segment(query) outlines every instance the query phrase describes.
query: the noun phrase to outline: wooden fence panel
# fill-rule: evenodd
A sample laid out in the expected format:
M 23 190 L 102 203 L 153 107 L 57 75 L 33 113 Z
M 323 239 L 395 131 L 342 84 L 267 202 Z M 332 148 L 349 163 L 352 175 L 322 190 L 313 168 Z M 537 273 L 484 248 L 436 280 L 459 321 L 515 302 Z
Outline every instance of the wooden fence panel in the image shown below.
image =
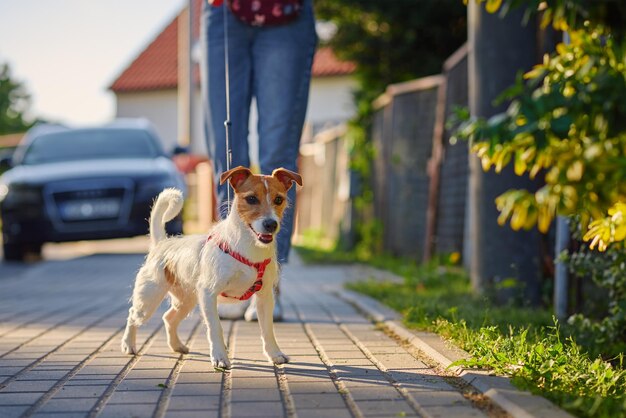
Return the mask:
M 295 236 L 301 235 L 305 230 L 312 229 L 319 229 L 319 224 L 314 217 L 314 192 L 318 189 L 317 184 L 314 157 L 314 153 L 309 151 L 306 146 L 302 146 L 299 162 L 299 171 L 303 179 L 304 186 L 297 192 L 296 214 L 296 226 L 294 232 Z
M 300 150 L 300 172 L 303 178 L 303 186 L 298 194 L 296 220 L 295 241 L 302 240 L 308 232 L 313 232 L 330 243 L 338 239 L 341 228 L 341 224 L 346 216 L 346 211 L 350 210 L 349 195 L 349 159 L 344 138 L 345 127 L 339 126 L 322 132 L 315 136 L 313 143 L 303 145 Z

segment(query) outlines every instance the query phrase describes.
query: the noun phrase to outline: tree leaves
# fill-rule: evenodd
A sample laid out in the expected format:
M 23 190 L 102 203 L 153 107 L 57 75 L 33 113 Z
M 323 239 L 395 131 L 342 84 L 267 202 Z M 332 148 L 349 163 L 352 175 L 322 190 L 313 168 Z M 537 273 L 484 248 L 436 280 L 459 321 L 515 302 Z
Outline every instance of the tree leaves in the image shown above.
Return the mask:
M 494 169 L 498 172 L 513 160 L 516 175 L 527 175 L 531 178 L 541 174 L 547 184 L 534 195 L 511 191 L 500 196 L 496 202 L 501 213 L 499 221 L 502 225 L 509 220 L 513 229 L 526 228 L 536 223 L 540 231 L 546 232 L 556 215 L 582 215 L 581 219 L 595 218 L 585 239 L 592 241 L 592 245 L 602 250 L 608 243 L 626 239 L 626 231 L 617 226 L 618 215 L 623 212 L 623 206 L 611 207 L 626 200 L 626 100 L 626 40 L 615 38 L 602 27 L 570 32 L 572 41 L 569 45 L 559 44 L 555 53 L 544 58 L 544 62 L 529 72 L 504 94 L 512 101 L 506 112 L 487 119 L 472 119 L 468 115 L 458 114 L 461 124 L 455 135 L 472 141 L 472 150 L 480 158 L 484 170 Z M 613 213 L 606 218 L 609 208 Z
M 24 117 L 24 113 L 28 110 L 30 103 L 30 99 L 22 84 L 12 79 L 8 64 L 2 64 L 0 67 L 0 134 L 18 133 L 27 130 L 33 123 L 27 122 Z
M 584 241 L 591 241 L 589 247 L 593 250 L 596 246 L 599 251 L 605 251 L 610 243 L 624 241 L 626 238 L 626 203 L 622 202 L 616 202 L 608 211 L 609 216 L 594 221 L 589 225 L 589 229 L 583 237 Z
M 605 0 L 601 1 L 595 0 L 486 0 L 486 11 L 492 13 L 499 12 L 505 15 L 509 10 L 521 7 L 526 8 L 526 22 L 533 14 L 539 14 L 541 27 L 545 28 L 551 24 L 557 30 L 563 31 L 585 29 L 591 23 L 595 25 L 601 25 L 609 29 L 617 37 L 623 37 L 626 33 L 626 2 L 618 0 Z M 474 0 L 482 4 L 485 0 Z M 466 5 L 468 0 L 463 0 Z

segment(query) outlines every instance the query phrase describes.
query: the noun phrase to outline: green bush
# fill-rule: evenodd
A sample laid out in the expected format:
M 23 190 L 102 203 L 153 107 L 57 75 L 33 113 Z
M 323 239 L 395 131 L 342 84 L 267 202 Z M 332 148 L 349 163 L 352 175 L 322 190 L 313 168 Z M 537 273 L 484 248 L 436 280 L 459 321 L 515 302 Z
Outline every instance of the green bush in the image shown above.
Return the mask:
M 578 313 L 569 318 L 568 322 L 577 341 L 583 342 L 593 354 L 601 354 L 607 358 L 615 357 L 622 353 L 626 352 L 626 252 L 622 244 L 616 244 L 603 253 L 591 250 L 586 246 L 564 258 L 567 262 L 571 273 L 585 279 L 591 279 L 607 298 L 600 300 L 601 306 L 599 306 L 602 317 L 591 317 Z

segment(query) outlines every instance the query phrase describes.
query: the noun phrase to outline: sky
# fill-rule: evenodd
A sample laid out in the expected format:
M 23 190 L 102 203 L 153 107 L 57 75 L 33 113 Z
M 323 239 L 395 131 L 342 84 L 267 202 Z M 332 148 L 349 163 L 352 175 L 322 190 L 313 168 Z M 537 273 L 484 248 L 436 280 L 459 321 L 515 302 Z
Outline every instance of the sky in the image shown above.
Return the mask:
M 0 63 L 9 63 L 12 79 L 22 82 L 31 97 L 31 116 L 74 125 L 98 124 L 113 119 L 115 112 L 114 94 L 107 89 L 121 73 L 174 18 L 186 4 L 188 0 L 0 0 Z

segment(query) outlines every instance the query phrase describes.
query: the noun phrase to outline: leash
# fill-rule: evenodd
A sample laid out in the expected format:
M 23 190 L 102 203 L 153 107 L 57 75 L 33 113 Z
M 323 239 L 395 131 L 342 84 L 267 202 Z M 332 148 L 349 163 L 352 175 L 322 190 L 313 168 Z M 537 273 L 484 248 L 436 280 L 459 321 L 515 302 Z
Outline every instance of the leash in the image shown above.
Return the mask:
M 225 79 L 226 116 L 226 120 L 224 122 L 225 131 L 226 159 L 226 171 L 230 170 L 232 162 L 232 150 L 230 146 L 230 139 L 232 124 L 230 118 L 231 114 L 230 112 L 231 108 L 230 103 L 230 87 L 229 64 L 229 53 L 228 30 L 228 22 L 227 7 L 225 3 L 222 4 L 223 12 L 224 42 Z M 231 207 L 231 191 L 229 186 L 227 186 L 227 213 L 230 213 Z

